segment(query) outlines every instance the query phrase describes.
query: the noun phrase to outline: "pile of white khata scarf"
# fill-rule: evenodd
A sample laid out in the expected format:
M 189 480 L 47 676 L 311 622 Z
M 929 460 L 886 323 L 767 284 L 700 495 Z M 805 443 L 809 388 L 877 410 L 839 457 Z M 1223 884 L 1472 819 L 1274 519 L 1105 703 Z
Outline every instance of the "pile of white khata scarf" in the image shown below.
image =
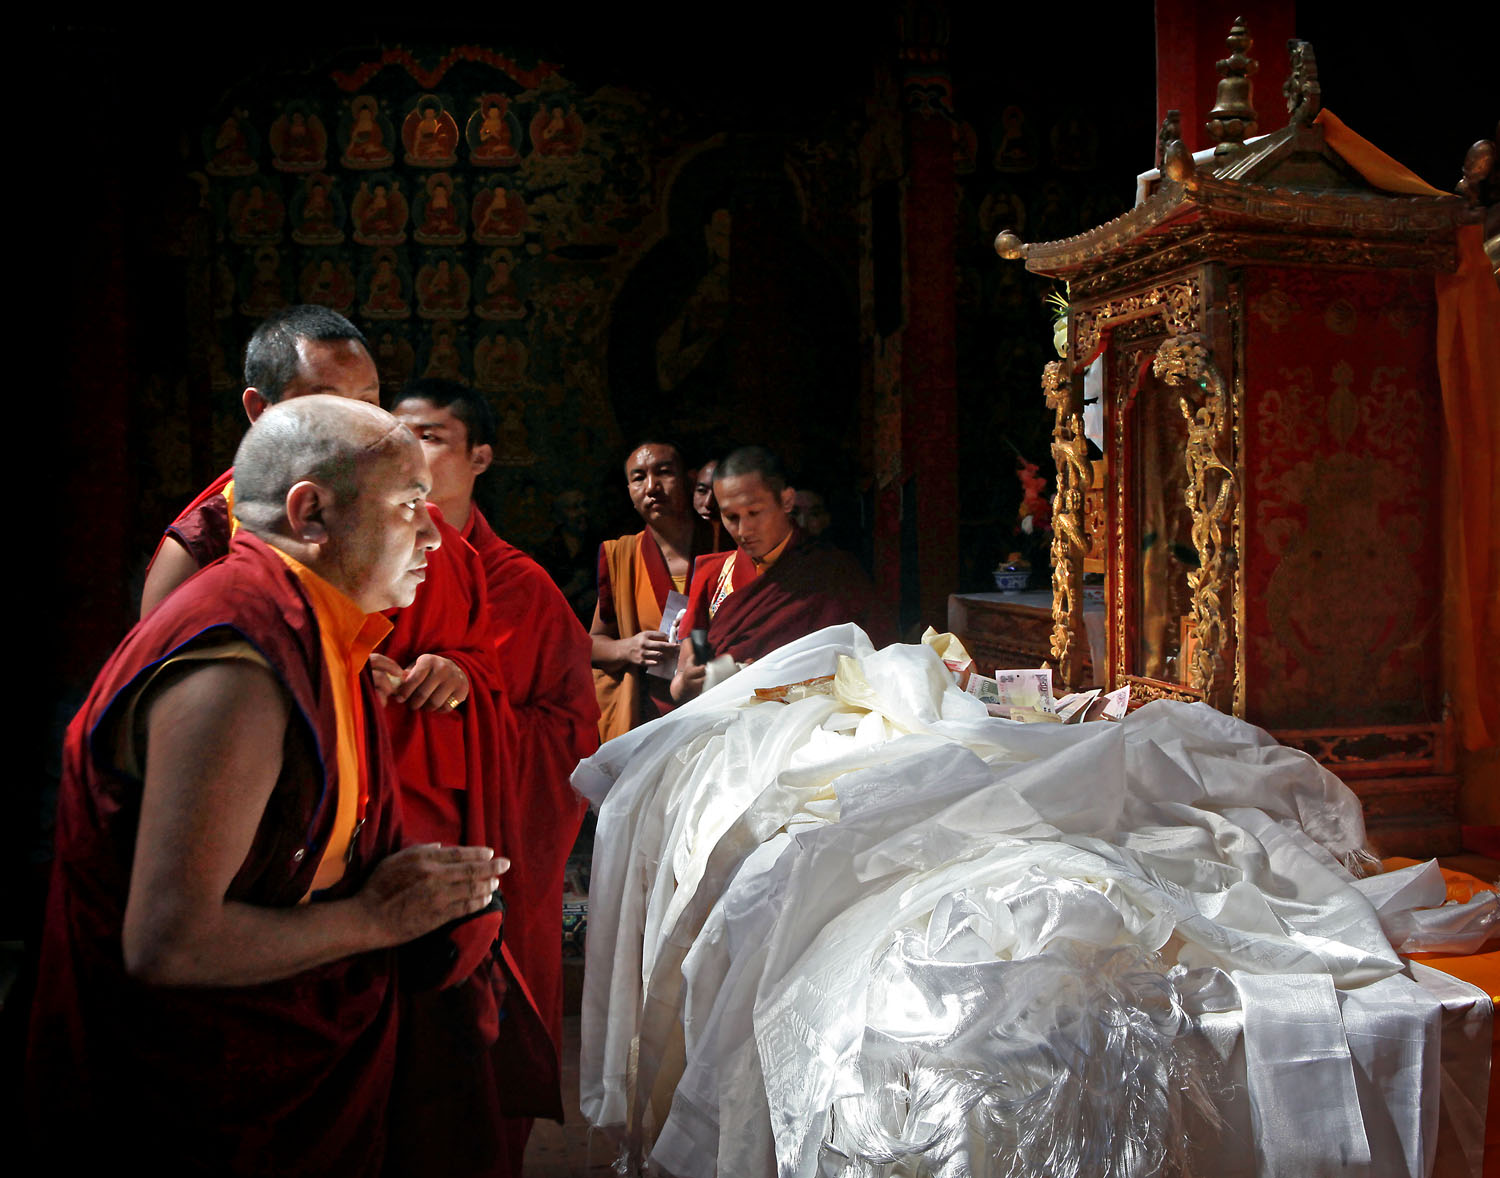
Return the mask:
M 573 784 L 600 807 L 589 901 L 581 1083 L 584 1115 L 618 1140 L 621 1168 L 687 1177 L 957 1176 L 1431 1174 L 1440 1136 L 1453 1172 L 1479 1174 L 1492 1010 L 1481 991 L 1399 958 L 1394 948 L 1477 948 L 1497 923 L 1495 896 L 1448 908 L 1435 864 L 1361 880 L 1365 833 L 1357 798 L 1311 759 L 1204 705 L 1152 702 L 1118 723 L 1022 724 L 991 718 L 925 646 L 873 647 L 856 627 L 827 629 L 781 648 L 667 717 L 610 742 L 575 772 Z M 787 703 L 755 701 L 751 690 L 838 672 L 834 692 Z

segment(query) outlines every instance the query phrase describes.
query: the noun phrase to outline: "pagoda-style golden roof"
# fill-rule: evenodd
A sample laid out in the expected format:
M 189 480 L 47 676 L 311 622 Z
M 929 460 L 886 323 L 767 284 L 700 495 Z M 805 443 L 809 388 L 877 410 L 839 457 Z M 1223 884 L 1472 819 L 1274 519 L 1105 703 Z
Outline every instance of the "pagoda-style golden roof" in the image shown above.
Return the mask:
M 1455 226 L 1478 218 L 1478 211 L 1460 195 L 1399 193 L 1379 187 L 1329 141 L 1328 128 L 1315 119 L 1321 104 L 1311 46 L 1293 41 L 1294 74 L 1285 86 L 1292 122 L 1280 130 L 1248 143 L 1235 139 L 1256 126 L 1245 94 L 1238 110 L 1221 100 L 1209 129 L 1222 143 L 1195 159 L 1178 138 L 1175 110 L 1162 129 L 1160 174 L 1148 178 L 1149 194 L 1127 213 L 1077 236 L 1026 245 L 1009 230 L 996 237 L 995 248 L 1002 257 L 1024 258 L 1029 271 L 1067 281 L 1075 295 L 1150 279 L 1189 262 L 1216 258 L 1236 263 L 1388 266 L 1392 268 L 1451 271 L 1456 268 Z M 1355 142 L 1383 160 L 1382 155 L 1330 117 L 1341 142 Z

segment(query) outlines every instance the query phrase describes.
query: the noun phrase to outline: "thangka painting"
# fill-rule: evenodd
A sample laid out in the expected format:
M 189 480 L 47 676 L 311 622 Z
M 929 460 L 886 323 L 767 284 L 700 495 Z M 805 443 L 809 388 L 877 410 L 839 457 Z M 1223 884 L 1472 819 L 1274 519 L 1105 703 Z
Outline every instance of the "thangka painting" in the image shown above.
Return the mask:
M 367 335 L 387 394 L 414 376 L 444 376 L 489 395 L 500 427 L 488 507 L 510 540 L 532 546 L 551 533 L 551 501 L 576 485 L 601 498 L 593 471 L 612 468 L 643 404 L 683 413 L 713 372 L 781 371 L 784 385 L 808 366 L 772 355 L 745 367 L 725 340 L 731 195 L 738 165 L 716 132 L 622 87 L 576 84 L 560 66 L 471 47 L 427 56 L 398 49 L 304 78 L 292 92 L 240 87 L 206 119 L 200 135 L 202 177 L 217 226 L 209 271 L 217 333 L 209 345 L 224 437 L 238 436 L 239 355 L 257 320 L 294 301 L 324 304 L 350 317 Z M 851 207 L 857 180 L 849 143 L 789 142 L 764 170 L 779 186 L 783 221 L 820 234 L 850 274 L 857 269 L 857 230 L 850 218 L 830 220 L 822 209 Z M 829 303 L 831 286 L 800 281 L 810 303 Z M 746 223 L 735 227 L 769 241 L 786 233 Z M 797 255 L 798 274 L 827 262 Z

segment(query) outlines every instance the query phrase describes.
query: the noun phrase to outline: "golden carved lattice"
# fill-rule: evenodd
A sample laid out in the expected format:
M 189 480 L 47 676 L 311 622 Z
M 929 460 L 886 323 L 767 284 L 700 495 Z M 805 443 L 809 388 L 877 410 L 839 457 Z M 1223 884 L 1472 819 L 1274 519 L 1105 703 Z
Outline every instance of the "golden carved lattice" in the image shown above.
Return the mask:
M 1195 276 L 1080 309 L 1074 315 L 1075 331 L 1074 362 L 1080 364 L 1087 363 L 1098 350 L 1101 333 L 1118 322 L 1153 314 L 1160 315 L 1171 334 L 1178 334 L 1198 330 L 1202 315 L 1201 284 Z

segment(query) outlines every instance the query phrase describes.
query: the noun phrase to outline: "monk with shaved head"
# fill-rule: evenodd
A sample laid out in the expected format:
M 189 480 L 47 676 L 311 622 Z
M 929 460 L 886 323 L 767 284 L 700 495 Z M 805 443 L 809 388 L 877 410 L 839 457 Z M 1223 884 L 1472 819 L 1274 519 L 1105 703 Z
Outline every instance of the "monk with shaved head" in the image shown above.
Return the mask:
M 487 907 L 506 864 L 485 847 L 404 845 L 393 766 L 366 657 L 391 626 L 378 612 L 411 602 L 439 539 L 425 505 L 430 476 L 420 447 L 405 428 L 376 407 L 312 394 L 264 412 L 236 456 L 238 530 L 225 557 L 180 588 L 131 632 L 102 671 L 66 736 L 54 865 L 28 1056 L 31 1123 L 61 1173 L 137 1156 L 172 1174 L 379 1173 L 397 1035 L 395 948 Z
M 491 637 L 487 578 L 483 560 L 432 503 L 418 503 L 439 539 L 415 596 L 395 603 L 388 636 L 367 654 L 381 705 L 373 717 L 389 735 L 406 834 L 415 841 L 504 848 L 507 789 L 514 791 L 516 729 Z M 453 931 L 454 953 L 439 976 L 402 989 L 396 1094 L 386 1125 L 385 1178 L 426 1174 L 504 1174 L 493 1159 L 511 1157 L 515 1145 L 494 1112 L 561 1117 L 560 1066 L 532 985 L 500 933 L 502 918 L 498 909 Z M 362 337 L 350 322 L 323 307 L 292 307 L 260 324 L 246 349 L 244 410 L 257 423 L 277 405 L 288 409 L 323 392 L 344 398 L 348 413 L 322 423 L 327 436 L 288 437 L 284 444 L 305 446 L 308 461 L 327 462 L 326 454 L 356 455 L 365 435 L 343 439 L 334 436 L 366 409 L 378 382 Z M 147 577 L 143 616 L 229 550 L 236 528 L 246 526 L 244 474 L 235 467 L 209 488 L 169 527 Z M 308 433 L 307 423 L 282 417 L 288 435 Z M 336 464 L 325 471 L 331 486 L 350 475 Z M 365 519 L 361 535 L 370 543 L 380 520 Z M 422 447 L 408 429 L 403 445 Z
M 643 531 L 601 544 L 598 562 L 598 599 L 591 629 L 591 658 L 599 707 L 601 740 L 608 740 L 669 711 L 673 705 L 669 689 L 676 651 L 666 614 L 674 602 L 684 601 L 698 560 L 713 549 L 712 531 L 692 510 L 681 451 L 670 441 L 645 441 L 627 456 L 624 469 L 630 501 L 646 526 Z

